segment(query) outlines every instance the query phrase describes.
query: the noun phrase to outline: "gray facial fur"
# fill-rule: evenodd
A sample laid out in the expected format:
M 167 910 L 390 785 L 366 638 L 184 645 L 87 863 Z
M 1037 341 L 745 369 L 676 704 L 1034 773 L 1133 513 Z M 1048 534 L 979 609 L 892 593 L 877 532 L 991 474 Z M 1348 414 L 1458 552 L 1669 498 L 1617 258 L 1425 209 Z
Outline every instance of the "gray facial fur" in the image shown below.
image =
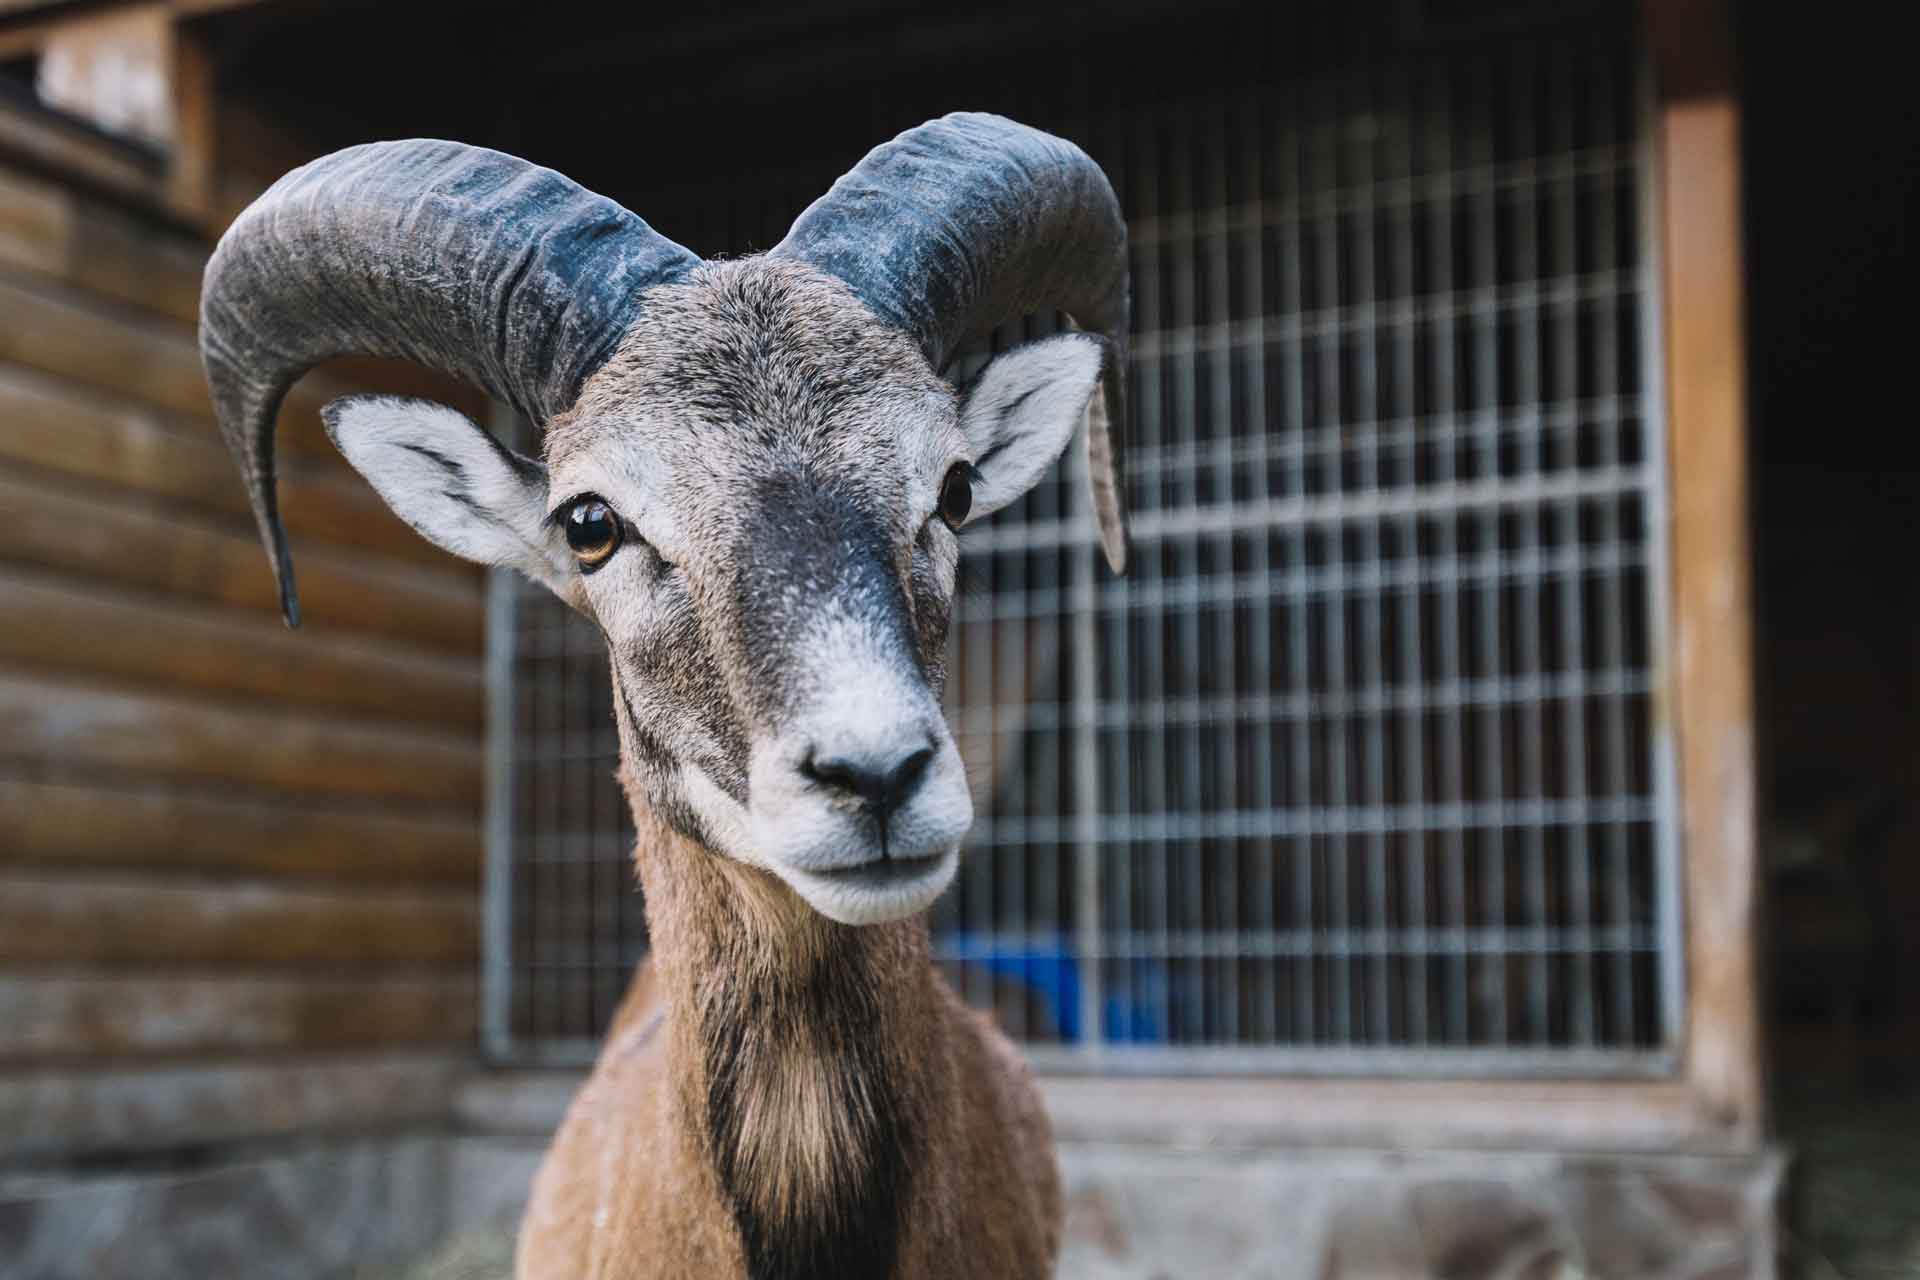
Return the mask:
M 815 693 L 822 665 L 807 648 L 827 612 L 845 613 L 890 652 L 905 677 L 940 691 L 956 539 L 931 513 L 939 481 L 965 444 L 955 424 L 955 398 L 903 333 L 879 321 L 841 282 L 803 264 L 759 258 L 700 266 L 682 283 L 657 288 L 617 354 L 586 386 L 575 409 L 553 422 L 544 442 L 554 502 L 589 491 L 612 503 L 645 544 L 625 547 L 587 586 L 588 596 L 621 600 L 601 621 L 639 719 L 663 749 L 642 753 L 649 795 L 667 812 L 681 801 L 678 760 L 694 761 L 732 798 L 747 803 L 748 744 L 755 733 L 776 729 Z

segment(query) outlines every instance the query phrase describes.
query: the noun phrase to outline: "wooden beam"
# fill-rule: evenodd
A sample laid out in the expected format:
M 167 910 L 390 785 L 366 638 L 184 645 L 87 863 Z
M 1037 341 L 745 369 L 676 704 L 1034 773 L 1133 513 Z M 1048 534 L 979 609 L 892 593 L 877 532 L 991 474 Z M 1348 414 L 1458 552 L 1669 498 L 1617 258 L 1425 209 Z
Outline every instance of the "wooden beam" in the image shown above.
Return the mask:
M 191 217 L 202 232 L 211 234 L 218 187 L 216 143 L 218 107 L 214 58 L 198 31 L 181 25 L 175 14 L 169 14 L 170 99 L 173 121 L 167 180 L 167 200 L 177 210 Z
M 434 819 L 325 807 L 279 800 L 267 805 L 177 789 L 136 789 L 99 783 L 31 781 L 0 776 L 0 866 L 53 869 L 112 868 L 243 874 L 338 882 L 449 885 L 474 890 L 480 882 L 481 844 L 477 820 Z
M 8 314 L 11 323 L 0 327 L 0 359 L 57 375 L 188 417 L 210 422 L 211 408 L 193 336 L 181 326 L 156 322 L 43 289 L 28 288 L 22 282 L 0 276 L 0 313 Z M 321 443 L 308 439 L 302 452 L 318 452 Z
M 1684 1045 L 1686 1077 L 1709 1112 L 1754 1145 L 1765 1136 L 1765 1097 L 1759 987 L 1761 869 L 1757 850 L 1747 375 L 1745 352 L 1739 108 L 1721 72 L 1688 59 L 1724 57 L 1724 46 L 1665 40 L 1658 125 L 1673 546 L 1673 683 L 1683 811 L 1688 1009 Z M 1684 13 L 1696 35 L 1702 30 L 1699 4 L 1663 6 Z
M 186 327 L 104 305 L 71 289 L 32 288 L 23 280 L 0 274 L 0 314 L 9 315 L 9 324 L 0 327 L 0 363 L 15 363 L 160 409 L 212 428 L 212 412 L 194 334 Z M 372 390 L 390 394 L 426 396 L 450 404 L 478 420 L 484 419 L 487 401 L 482 394 L 447 377 L 395 361 L 354 360 L 333 362 L 305 376 L 289 393 L 278 420 L 277 446 L 281 454 L 340 461 L 318 417 L 321 406 L 339 395 Z
M 327 635 L 303 636 L 266 617 L 243 617 L 127 598 L 124 594 L 84 588 L 66 580 L 0 568 L 0 617 L 32 620 L 31 625 L 0 627 L 0 662 L 79 680 L 99 680 L 167 691 L 261 700 L 288 715 L 303 707 L 376 721 L 394 721 L 472 735 L 477 742 L 483 723 L 483 695 L 478 664 L 469 659 L 433 658 L 394 652 L 395 646 Z
M 0 366 L 0 454 L 0 460 L 187 506 L 216 516 L 228 532 L 251 538 L 255 529 L 238 471 L 225 448 L 212 433 L 150 409 L 76 387 L 62 379 L 10 366 Z M 339 463 L 292 458 L 279 467 L 281 511 L 291 536 L 299 543 L 323 543 L 430 568 L 467 583 L 479 579 L 482 569 L 439 550 L 394 516 L 367 483 Z
M 1659 1152 L 1724 1150 L 1728 1136 L 1706 1123 L 1691 1092 L 1680 1084 L 1495 1081 L 1397 1081 L 1320 1079 L 1180 1078 L 1063 1075 L 1044 1075 L 1040 1083 L 1057 1138 L 1067 1141 L 1134 1142 L 1227 1151 L 1261 1148 L 1348 1147 L 1387 1150 L 1505 1147 Z M 522 1071 L 474 1076 L 464 1083 L 454 1102 L 455 1117 L 463 1126 L 499 1133 L 546 1136 L 556 1127 L 583 1079 L 578 1071 Z
M 189 329 L 197 323 L 199 285 L 207 254 L 205 243 L 191 233 L 85 194 L 70 184 L 17 170 L 0 171 L 0 265 L 45 276 L 92 293 L 153 311 Z M 36 213 L 31 221 L 18 220 L 22 208 Z
M 478 956 L 478 903 L 470 892 L 323 891 L 252 883 L 180 883 L 177 879 L 81 878 L 8 872 L 0 877 L 0 963 L 15 965 L 154 966 L 216 966 L 253 969 L 315 967 L 364 969 L 388 966 L 469 966 Z
M 1731 1149 L 1731 1135 L 1701 1109 L 1695 1094 L 1682 1084 L 1509 1081 L 1407 1081 L 1291 1079 L 1278 1088 L 1272 1080 L 1116 1078 L 1045 1076 L 1040 1083 L 1057 1138 L 1068 1141 L 1168 1143 L 1214 1150 L 1323 1146 L 1389 1149 L 1512 1147 L 1585 1151 L 1716 1152 Z
M 68 1067 L 0 1075 L 0 1160 L 43 1159 L 99 1151 L 123 1152 L 332 1131 L 375 1131 L 444 1118 L 451 1089 L 470 1061 L 466 1055 L 415 1052 L 334 1055 L 269 1062 L 214 1062 L 168 1067 L 75 1071 Z
M 49 112 L 17 110 L 0 103 L 0 158 L 12 157 L 36 169 L 57 173 L 140 205 L 168 212 L 164 192 L 164 163 L 149 150 L 104 137 Z M 0 57 L 10 56 L 4 32 L 0 32 Z
M 101 584 L 210 602 L 277 616 L 278 604 L 267 560 L 256 538 L 158 512 L 130 502 L 109 503 L 50 489 L 34 477 L 0 468 L 0 562 L 77 576 Z M 306 631 L 378 636 L 448 652 L 472 656 L 481 650 L 483 601 L 477 581 L 371 563 L 362 555 L 324 554 L 322 549 L 295 543 Z
M 308 1052 L 440 1044 L 455 1046 L 472 1039 L 476 1024 L 476 984 L 469 974 L 442 977 L 388 976 L 352 980 L 233 976 L 213 971 L 156 977 L 93 973 L 51 974 L 28 972 L 0 975 L 0 1062 L 18 1063 L 52 1059 L 90 1059 L 272 1052 Z
M 1698 98 L 1727 98 L 1733 95 L 1736 81 L 1736 62 L 1734 54 L 1734 27 L 1729 0 L 1643 0 L 1643 13 L 1657 90 L 1662 102 L 1671 103 Z
M 208 706 L 203 699 L 112 692 L 0 671 L 0 758 L 16 768 L 102 770 L 160 778 L 219 783 L 291 794 L 384 802 L 432 810 L 444 816 L 478 814 L 482 799 L 482 754 L 469 740 L 390 727 L 376 729 L 284 714 Z

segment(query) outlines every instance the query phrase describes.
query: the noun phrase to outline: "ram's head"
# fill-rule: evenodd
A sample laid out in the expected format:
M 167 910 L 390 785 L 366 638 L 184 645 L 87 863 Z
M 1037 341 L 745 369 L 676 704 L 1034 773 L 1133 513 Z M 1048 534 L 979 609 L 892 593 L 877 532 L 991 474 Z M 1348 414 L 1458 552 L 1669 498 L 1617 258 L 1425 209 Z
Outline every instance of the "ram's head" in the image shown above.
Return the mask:
M 1108 181 L 1078 147 L 998 117 L 954 114 L 880 146 L 802 215 L 782 243 L 763 256 L 706 264 L 624 209 L 552 172 L 499 153 L 438 140 L 379 143 L 335 153 L 288 175 L 234 222 L 209 264 L 202 307 L 201 348 L 222 429 L 242 469 L 291 624 L 298 616 L 292 567 L 274 496 L 273 423 L 286 388 L 320 360 L 354 354 L 407 358 L 472 381 L 544 429 L 541 460 L 514 455 L 460 413 L 432 402 L 371 397 L 335 401 L 324 413 L 335 443 L 405 521 L 446 550 L 536 578 L 600 626 L 611 653 L 624 769 L 658 816 L 721 855 L 771 872 L 826 916 L 851 924 L 894 919 L 925 907 L 950 881 L 972 809 L 940 703 L 960 527 L 1014 500 L 1037 480 L 1086 418 L 1094 510 L 1109 564 L 1125 564 L 1120 468 L 1128 294 L 1124 224 Z M 944 379 L 955 354 L 1003 321 L 1059 309 L 1082 328 L 1007 351 L 958 392 Z

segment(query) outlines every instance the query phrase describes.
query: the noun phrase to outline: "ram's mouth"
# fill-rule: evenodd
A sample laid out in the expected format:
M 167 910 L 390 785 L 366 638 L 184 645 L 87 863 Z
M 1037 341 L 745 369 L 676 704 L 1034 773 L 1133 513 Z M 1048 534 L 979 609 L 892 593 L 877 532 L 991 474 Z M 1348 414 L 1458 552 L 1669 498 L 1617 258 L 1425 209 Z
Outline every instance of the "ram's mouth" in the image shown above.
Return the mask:
M 948 855 L 947 851 L 936 851 L 925 855 L 909 857 L 885 857 L 854 865 L 809 873 L 828 883 L 870 889 L 883 890 L 911 884 L 939 870 Z
M 789 869 L 780 874 L 819 913 L 842 924 L 861 925 L 884 923 L 909 917 L 931 906 L 951 882 L 958 866 L 959 850 L 956 846 L 920 856 L 879 858 L 856 864 L 808 871 Z

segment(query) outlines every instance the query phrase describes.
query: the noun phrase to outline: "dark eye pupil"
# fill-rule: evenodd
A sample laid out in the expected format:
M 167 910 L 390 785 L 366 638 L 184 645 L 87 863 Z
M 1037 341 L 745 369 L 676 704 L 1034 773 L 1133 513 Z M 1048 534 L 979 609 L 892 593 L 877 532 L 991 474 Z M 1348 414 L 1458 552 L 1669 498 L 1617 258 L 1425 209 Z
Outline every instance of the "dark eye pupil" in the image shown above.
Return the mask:
M 958 529 L 970 512 L 973 500 L 972 485 L 965 463 L 950 469 L 943 482 L 940 497 L 940 513 L 944 521 L 951 527 Z
M 578 558 L 590 564 L 605 560 L 616 549 L 619 541 L 619 523 L 611 509 L 602 501 L 593 499 L 577 503 L 569 512 L 565 525 L 568 545 Z

